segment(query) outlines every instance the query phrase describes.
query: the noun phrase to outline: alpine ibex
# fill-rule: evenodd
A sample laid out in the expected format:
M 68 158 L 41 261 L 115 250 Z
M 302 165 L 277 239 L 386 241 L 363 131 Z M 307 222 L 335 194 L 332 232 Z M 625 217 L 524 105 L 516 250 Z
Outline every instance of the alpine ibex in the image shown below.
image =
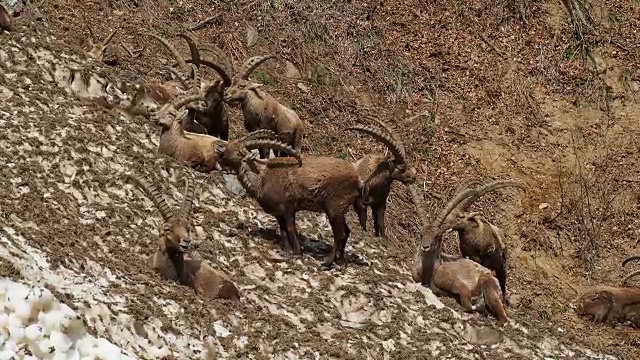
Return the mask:
M 176 281 L 183 285 L 193 288 L 196 293 L 212 299 L 226 299 L 239 301 L 240 295 L 238 290 L 225 274 L 198 260 L 185 258 L 185 252 L 189 250 L 191 242 L 190 234 L 192 229 L 191 218 L 191 211 L 195 192 L 186 179 L 184 198 L 178 213 L 176 215 L 167 204 L 156 187 L 145 179 L 141 177 L 131 175 L 130 177 L 139 187 L 147 197 L 151 199 L 163 218 L 164 223 L 159 226 L 158 249 L 152 257 L 152 268 L 165 279 Z
M 468 212 L 469 207 L 482 196 L 492 191 L 505 187 L 518 187 L 524 189 L 522 184 L 512 181 L 495 181 L 478 188 L 476 193 L 463 200 L 447 217 L 445 221 L 445 226 L 457 232 L 459 237 L 459 244 L 461 255 L 475 261 L 487 268 L 494 271 L 499 282 L 502 293 L 503 299 L 507 300 L 506 293 L 507 265 L 508 250 L 504 242 L 504 232 L 477 212 Z M 467 185 L 480 185 L 480 181 L 475 181 Z
M 168 49 L 177 61 L 178 69 L 171 67 L 166 67 L 180 82 L 184 90 L 191 93 L 200 94 L 206 99 L 204 107 L 190 106 L 186 115 L 183 120 L 183 127 L 186 131 L 215 136 L 227 141 L 229 136 L 229 108 L 223 100 L 223 93 L 225 88 L 230 85 L 230 80 L 227 75 L 227 71 L 214 62 L 202 58 L 200 54 L 201 50 L 212 52 L 218 57 L 226 56 L 221 50 L 214 46 L 205 45 L 198 47 L 193 39 L 187 34 L 181 32 L 177 35 L 187 42 L 191 55 L 191 59 L 185 60 L 174 46 L 166 39 L 159 35 L 152 33 L 143 33 L 156 39 Z M 198 69 L 203 65 L 210 67 L 220 74 L 223 80 L 218 80 L 211 84 L 207 84 L 202 92 L 202 83 Z M 172 88 L 178 85 L 172 82 L 167 82 L 166 85 L 157 85 L 146 89 L 151 95 L 155 93 L 163 94 L 162 99 L 170 96 L 164 94 L 171 93 L 175 96 L 176 91 Z
M 275 58 L 275 55 L 251 57 L 242 64 L 237 74 L 233 76 L 231 85 L 225 92 L 224 101 L 230 104 L 240 104 L 243 112 L 245 129 L 250 133 L 259 129 L 268 129 L 274 131 L 281 141 L 289 145 L 296 151 L 301 151 L 304 130 L 304 125 L 302 121 L 294 111 L 279 103 L 274 97 L 259 88 L 264 85 L 248 80 L 249 75 L 261 64 L 268 59 Z M 260 154 L 263 159 L 268 157 L 268 152 L 263 149 L 259 149 Z M 274 155 L 282 156 L 279 151 Z
M 599 322 L 622 323 L 629 321 L 635 328 L 640 328 L 640 288 L 617 287 L 609 286 L 595 286 L 584 292 L 577 300 L 575 310 L 578 315 L 591 317 L 594 322 Z M 640 274 L 640 269 L 627 275 L 622 281 L 623 284 L 633 277 Z M 631 256 L 622 262 L 623 267 L 631 261 L 640 259 L 640 256 Z
M 415 261 L 412 270 L 412 277 L 415 282 L 420 282 L 431 289 L 435 294 L 456 297 L 466 312 L 480 311 L 487 310 L 495 315 L 501 324 L 505 324 L 508 320 L 504 307 L 498 280 L 493 276 L 492 271 L 471 260 L 442 253 L 441 246 L 443 239 L 443 224 L 448 215 L 460 202 L 469 197 L 477 194 L 477 190 L 467 189 L 459 193 L 447 203 L 432 223 L 427 222 L 426 211 L 422 204 L 422 199 L 414 185 L 410 185 L 409 188 L 423 227 L 421 237 L 421 243 L 416 250 Z M 477 306 L 474 302 L 477 298 L 485 306 Z
M 2 4 L 0 4 L 0 30 L 9 31 L 13 30 L 12 29 L 12 18 L 11 16 Z
M 281 241 L 286 249 L 293 248 L 293 253 L 297 255 L 302 254 L 302 248 L 297 235 L 295 216 L 298 211 L 310 211 L 326 214 L 333 232 L 334 241 L 331 253 L 323 262 L 323 266 L 330 266 L 337 260 L 344 260 L 344 253 L 350 230 L 346 222 L 345 213 L 362 191 L 362 183 L 353 165 L 345 160 L 329 157 L 307 157 L 302 160 L 299 153 L 286 144 L 277 141 L 264 139 L 245 141 L 243 152 L 230 152 L 223 148 L 219 149 L 221 157 L 236 157 L 240 154 L 244 155 L 237 171 L 239 180 L 249 195 L 259 203 L 264 211 L 274 216 L 279 224 Z M 249 150 L 261 148 L 280 150 L 296 159 L 274 158 L 259 161 Z M 238 160 L 232 159 L 232 163 Z
M 206 107 L 202 109 L 190 109 L 185 120 L 190 123 L 194 123 L 201 124 L 206 130 L 206 134 L 218 137 L 226 141 L 229 139 L 229 107 L 224 101 L 224 92 L 231 84 L 231 77 L 234 72 L 232 64 L 227 54 L 215 45 L 197 45 L 191 37 L 183 32 L 177 35 L 186 40 L 190 50 L 191 58 L 184 61 L 194 64 L 198 69 L 202 65 L 210 67 L 219 74 L 220 78 L 210 83 L 205 84 L 203 94 L 206 99 Z M 221 66 L 216 62 L 204 59 L 200 55 L 201 51 L 210 52 L 222 62 Z
M 368 179 L 365 184 L 366 199 L 353 203 L 354 211 L 358 214 L 359 222 L 363 231 L 366 231 L 367 207 L 371 206 L 374 223 L 375 236 L 386 237 L 385 230 L 385 216 L 388 196 L 394 179 L 405 185 L 415 182 L 415 172 L 406 164 L 406 155 L 403 143 L 395 136 L 390 126 L 375 117 L 369 117 L 387 131 L 387 135 L 379 129 L 372 127 L 363 127 L 359 126 L 346 128 L 345 130 L 358 131 L 369 135 L 384 144 L 390 151 L 392 155 L 366 155 L 354 163 L 361 179 Z
M 230 142 L 225 141 L 212 136 L 185 131 L 181 117 L 177 111 L 186 104 L 196 101 L 205 101 L 201 95 L 191 95 L 178 99 L 170 104 L 166 104 L 158 110 L 151 111 L 150 116 L 155 123 L 161 126 L 159 146 L 159 152 L 172 157 L 178 161 L 184 163 L 197 171 L 207 173 L 215 170 L 218 166 L 225 167 L 231 167 L 234 171 L 239 167 L 240 159 L 235 162 L 227 157 L 223 163 L 218 163 L 221 157 L 218 148 L 240 149 L 245 141 L 269 138 L 276 138 L 275 134 L 269 130 L 261 130 L 250 133 L 243 137 Z

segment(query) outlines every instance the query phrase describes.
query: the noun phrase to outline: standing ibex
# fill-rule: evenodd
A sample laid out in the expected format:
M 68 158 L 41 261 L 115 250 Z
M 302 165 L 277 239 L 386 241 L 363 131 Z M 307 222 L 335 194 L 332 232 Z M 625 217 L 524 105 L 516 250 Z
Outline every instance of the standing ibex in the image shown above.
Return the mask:
M 3 5 L 1 3 L 0 6 L 0 34 L 3 30 L 7 31 L 11 31 L 12 27 L 11 25 L 12 19 L 10 15 Z
M 459 238 L 459 245 L 462 256 L 474 260 L 489 269 L 494 271 L 499 282 L 502 293 L 503 299 L 507 300 L 506 293 L 507 265 L 508 250 L 504 242 L 504 232 L 477 212 L 468 212 L 470 206 L 482 196 L 490 192 L 503 187 L 514 187 L 525 188 L 522 184 L 511 181 L 495 181 L 478 188 L 476 193 L 463 200 L 447 217 L 445 221 L 446 227 L 457 231 Z M 480 181 L 474 181 L 466 186 L 480 185 Z
M 302 248 L 296 231 L 295 216 L 298 211 L 312 211 L 326 214 L 333 232 L 334 242 L 331 253 L 324 262 L 323 266 L 331 266 L 335 260 L 344 260 L 344 253 L 350 230 L 346 222 L 345 213 L 362 191 L 362 183 L 353 165 L 345 160 L 329 157 L 306 157 L 302 160 L 299 153 L 286 144 L 277 141 L 263 139 L 245 141 L 243 150 L 220 147 L 219 152 L 221 160 L 237 166 L 238 179 L 249 195 L 259 203 L 264 211 L 274 216 L 279 224 L 281 241 L 286 248 L 292 247 L 294 254 L 302 254 Z M 273 158 L 265 160 L 259 160 L 248 151 L 262 148 L 279 150 L 297 159 Z
M 423 206 L 421 197 L 413 184 L 409 188 L 419 216 L 423 223 L 423 227 L 420 246 L 418 246 L 412 271 L 414 281 L 419 282 L 428 287 L 436 294 L 457 297 L 466 312 L 476 311 L 482 309 L 473 303 L 477 299 L 484 304 L 485 309 L 494 314 L 501 324 L 507 323 L 508 319 L 504 308 L 498 280 L 493 276 L 492 271 L 469 259 L 457 257 L 442 253 L 441 247 L 443 231 L 447 228 L 442 226 L 449 213 L 461 202 L 467 198 L 477 194 L 477 190 L 467 189 L 456 194 L 439 213 L 433 222 L 429 224 L 426 218 L 426 211 Z
M 385 145 L 390 151 L 392 155 L 365 155 L 354 164 L 362 180 L 368 179 L 365 184 L 366 199 L 360 199 L 354 203 L 353 207 L 358 216 L 362 230 L 366 232 L 367 206 L 371 206 L 374 223 L 375 236 L 386 237 L 385 230 L 385 216 L 388 196 L 394 179 L 405 185 L 415 182 L 415 173 L 406 163 L 406 155 L 403 143 L 395 136 L 390 126 L 372 115 L 371 120 L 375 121 L 385 130 L 387 134 L 376 128 L 359 126 L 346 128 L 345 130 L 358 131 L 370 135 Z
M 640 328 L 640 288 L 636 288 L 604 286 L 595 286 L 584 292 L 577 300 L 575 309 L 577 314 L 583 316 L 590 316 L 594 322 L 601 322 L 622 323 L 629 321 L 635 328 Z M 640 269 L 627 275 L 622 281 L 623 284 L 633 277 L 640 274 Z M 623 267 L 631 261 L 640 259 L 640 256 L 631 256 L 622 262 Z
M 164 223 L 159 226 L 158 249 L 152 258 L 152 268 L 166 279 L 176 281 L 183 285 L 193 288 L 196 293 L 212 299 L 222 298 L 239 301 L 240 295 L 238 290 L 225 274 L 214 269 L 201 261 L 188 258 L 185 259 L 185 252 L 189 249 L 191 242 L 190 233 L 192 229 L 191 218 L 191 212 L 195 190 L 188 185 L 190 181 L 186 180 L 184 198 L 178 214 L 175 214 L 167 204 L 156 187 L 143 178 L 131 175 L 130 178 L 135 182 L 148 198 L 150 198 L 162 216 Z
M 240 104 L 244 117 L 244 124 L 247 131 L 251 132 L 261 129 L 268 129 L 274 131 L 281 141 L 289 145 L 296 151 L 301 151 L 304 129 L 304 124 L 297 114 L 292 110 L 281 104 L 271 95 L 259 89 L 263 85 L 249 80 L 249 75 L 261 64 L 265 61 L 275 57 L 275 55 L 251 57 L 242 64 L 237 74 L 233 76 L 231 85 L 226 91 L 224 101 L 230 104 Z M 268 150 L 258 149 L 262 158 L 268 158 Z M 279 151 L 274 155 L 278 156 L 282 155 Z

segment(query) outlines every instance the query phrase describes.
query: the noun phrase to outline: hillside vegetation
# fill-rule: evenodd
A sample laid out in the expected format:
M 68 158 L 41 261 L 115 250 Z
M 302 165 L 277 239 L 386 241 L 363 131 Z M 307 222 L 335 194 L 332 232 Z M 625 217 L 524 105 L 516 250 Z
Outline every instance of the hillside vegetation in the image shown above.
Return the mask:
M 153 0 L 6 2 L 17 15 L 12 33 L 0 34 L 0 181 L 0 276 L 49 287 L 59 300 L 82 313 L 89 331 L 106 337 L 133 356 L 152 358 L 141 339 L 170 348 L 174 358 L 199 358 L 204 337 L 215 334 L 218 356 L 261 358 L 390 358 L 535 358 L 550 357 L 602 358 L 601 353 L 632 360 L 640 348 L 640 332 L 627 326 L 596 325 L 576 316 L 570 305 L 580 292 L 594 284 L 619 285 L 625 273 L 621 260 L 640 251 L 640 4 L 635 0 L 384 1 L 226 0 L 167 1 Z M 355 214 L 350 212 L 349 264 L 327 271 L 318 266 L 333 238 L 324 216 L 306 213 L 297 221 L 307 249 L 304 258 L 288 258 L 275 243 L 276 221 L 250 199 L 230 191 L 232 181 L 218 173 L 201 175 L 157 154 L 158 130 L 143 117 L 128 117 L 89 98 L 76 85 L 93 79 L 130 84 L 162 79 L 160 67 L 174 61 L 164 47 L 138 34 L 147 29 L 168 37 L 186 57 L 187 46 L 174 35 L 212 16 L 216 18 L 191 33 L 198 42 L 213 42 L 226 51 L 237 65 L 249 56 L 274 53 L 278 59 L 266 62 L 251 76 L 308 124 L 302 154 L 334 156 L 350 160 L 383 149 L 367 137 L 342 130 L 359 122 L 364 107 L 373 109 L 400 134 L 424 190 L 430 216 L 466 181 L 485 178 L 516 179 L 527 185 L 527 192 L 498 191 L 474 205 L 507 234 L 512 324 L 500 329 L 493 318 L 463 313 L 456 301 L 435 296 L 411 280 L 409 272 L 420 224 L 408 191 L 395 182 L 387 211 L 387 240 L 360 231 Z M 173 205 L 182 199 L 180 178 L 186 173 L 197 182 L 195 254 L 230 275 L 244 296 L 242 305 L 205 301 L 188 289 L 162 280 L 148 268 L 147 257 L 154 252 L 160 215 L 124 178 L 130 170 L 154 179 Z M 101 64 L 89 60 L 84 52 L 118 28 Z M 240 110 L 232 110 L 231 139 L 245 134 Z M 455 236 L 446 241 L 446 252 L 459 253 Z M 121 43 L 141 52 L 133 58 Z M 214 71 L 205 72 L 206 80 L 218 78 Z

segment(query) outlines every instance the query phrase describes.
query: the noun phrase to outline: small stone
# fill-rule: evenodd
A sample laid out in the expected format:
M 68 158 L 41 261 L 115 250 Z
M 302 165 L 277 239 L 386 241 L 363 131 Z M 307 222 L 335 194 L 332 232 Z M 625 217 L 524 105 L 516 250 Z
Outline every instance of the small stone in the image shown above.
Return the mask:
M 289 61 L 286 61 L 285 69 L 287 77 L 293 79 L 301 79 L 302 77 L 299 71 L 295 65 Z
M 542 203 L 539 205 L 539 209 L 541 210 L 545 209 L 549 207 L 549 204 L 547 203 Z
M 297 82 L 297 87 L 302 91 L 306 93 L 308 93 L 309 90 L 307 86 L 300 82 L 298 84 Z

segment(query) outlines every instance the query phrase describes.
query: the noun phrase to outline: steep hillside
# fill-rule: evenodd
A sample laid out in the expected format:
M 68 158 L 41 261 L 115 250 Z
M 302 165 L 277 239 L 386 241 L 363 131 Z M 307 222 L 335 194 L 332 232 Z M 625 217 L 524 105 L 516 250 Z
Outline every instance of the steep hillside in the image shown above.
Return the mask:
M 215 335 L 219 356 L 263 358 L 364 358 L 481 358 L 601 357 L 600 352 L 631 360 L 640 345 L 639 333 L 627 327 L 595 326 L 575 316 L 569 304 L 584 287 L 598 283 L 618 284 L 623 272 L 619 260 L 640 250 L 640 135 L 638 93 L 640 86 L 640 5 L 634 1 L 593 2 L 588 20 L 567 13 L 564 2 L 516 0 L 495 5 L 477 1 L 392 2 L 276 1 L 115 1 L 99 3 L 55 0 L 11 7 L 19 12 L 13 33 L 0 35 L 0 155 L 2 159 L 0 275 L 50 288 L 57 298 L 82 314 L 89 332 L 107 338 L 134 357 L 151 358 L 147 345 L 167 346 L 176 358 L 199 358 L 205 336 Z M 104 95 L 98 83 L 133 83 L 165 76 L 157 71 L 170 57 L 164 48 L 137 35 L 140 30 L 153 30 L 177 41 L 172 35 L 214 14 L 214 22 L 193 32 L 198 41 L 212 41 L 227 51 L 237 63 L 252 55 L 274 52 L 280 57 L 253 73 L 270 92 L 297 111 L 309 128 L 303 152 L 348 158 L 371 152 L 370 141 L 341 131 L 358 120 L 358 105 L 376 107 L 401 135 L 434 210 L 463 181 L 477 177 L 516 178 L 528 184 L 528 192 L 487 198 L 483 212 L 506 230 L 511 253 L 508 285 L 515 305 L 507 310 L 514 322 L 499 330 L 492 318 L 464 314 L 451 299 L 439 299 L 411 281 L 408 271 L 418 227 L 411 201 L 401 186 L 395 184 L 387 216 L 389 240 L 378 239 L 359 230 L 353 213 L 348 220 L 354 232 L 348 248 L 352 262 L 328 272 L 320 269 L 319 262 L 332 238 L 324 217 L 305 213 L 299 222 L 308 249 L 303 259 L 284 258 L 273 241 L 274 220 L 257 209 L 255 203 L 228 190 L 233 184 L 216 173 L 204 177 L 156 154 L 157 130 L 143 118 L 131 118 L 107 109 L 88 97 Z M 146 174 L 164 189 L 171 204 L 181 199 L 179 178 L 188 173 L 200 186 L 195 208 L 197 226 L 196 253 L 215 267 L 227 271 L 243 292 L 243 305 L 205 301 L 183 288 L 160 280 L 147 267 L 147 257 L 153 252 L 160 215 L 123 176 L 128 172 Z M 118 24 L 121 28 L 100 65 L 87 59 L 88 39 L 101 42 Z M 240 112 L 234 111 L 231 137 L 244 134 Z M 121 45 L 143 50 L 135 59 Z M 428 109 L 435 117 L 412 117 Z M 458 252 L 452 238 L 447 250 Z M 128 97 L 114 92 L 109 97 Z

